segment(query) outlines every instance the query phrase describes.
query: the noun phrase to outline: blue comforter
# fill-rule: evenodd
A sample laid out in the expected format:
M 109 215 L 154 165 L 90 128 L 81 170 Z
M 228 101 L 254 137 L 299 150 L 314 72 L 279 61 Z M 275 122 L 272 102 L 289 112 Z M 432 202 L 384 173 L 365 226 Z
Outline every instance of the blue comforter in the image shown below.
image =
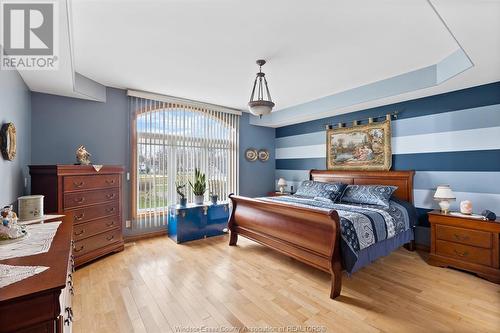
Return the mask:
M 260 198 L 261 200 L 278 202 L 303 207 L 313 208 L 326 211 L 334 209 L 338 212 L 340 219 L 342 241 L 341 242 L 341 249 L 344 267 L 350 274 L 356 263 L 359 253 L 372 245 L 394 237 L 406 231 L 415 226 L 417 219 L 417 215 L 415 209 L 410 203 L 395 199 L 391 199 L 389 207 L 370 205 L 335 203 L 329 200 L 320 200 L 306 197 L 294 196 L 280 196 L 276 197 L 270 197 Z

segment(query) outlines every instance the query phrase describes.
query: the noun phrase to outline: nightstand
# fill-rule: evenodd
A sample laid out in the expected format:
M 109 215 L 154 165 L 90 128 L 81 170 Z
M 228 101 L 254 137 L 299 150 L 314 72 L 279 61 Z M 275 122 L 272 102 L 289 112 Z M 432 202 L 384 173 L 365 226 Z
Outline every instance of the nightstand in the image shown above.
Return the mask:
M 468 271 L 475 273 L 479 276 L 496 283 L 500 283 L 500 249 L 499 245 L 500 221 L 487 221 L 466 217 L 444 214 L 439 211 L 433 211 L 428 213 L 429 219 L 431 226 L 431 249 L 428 263 L 435 266 L 446 267 L 452 267 Z
M 291 195 L 291 193 L 290 192 L 286 192 L 282 193 L 278 191 L 274 191 L 272 192 L 268 192 L 267 195 L 271 197 L 272 196 L 282 196 Z

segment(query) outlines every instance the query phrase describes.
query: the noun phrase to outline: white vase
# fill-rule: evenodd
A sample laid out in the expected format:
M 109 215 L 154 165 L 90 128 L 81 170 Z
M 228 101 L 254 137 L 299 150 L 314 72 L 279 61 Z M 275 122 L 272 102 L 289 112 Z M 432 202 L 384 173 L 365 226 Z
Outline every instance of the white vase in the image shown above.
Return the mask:
M 204 202 L 204 195 L 195 195 L 194 199 L 194 203 L 197 205 L 202 205 Z

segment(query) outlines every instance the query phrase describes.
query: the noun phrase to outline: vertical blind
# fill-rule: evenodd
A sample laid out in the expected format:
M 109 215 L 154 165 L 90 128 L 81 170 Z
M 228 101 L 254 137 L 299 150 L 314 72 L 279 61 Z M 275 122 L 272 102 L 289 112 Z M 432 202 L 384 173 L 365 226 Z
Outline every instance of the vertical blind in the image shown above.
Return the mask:
M 238 193 L 238 168 L 239 114 L 224 112 L 199 103 L 185 103 L 162 101 L 132 96 L 130 100 L 132 140 L 132 210 L 135 228 L 154 228 L 166 225 L 168 206 L 179 202 L 179 197 L 176 192 L 176 184 L 186 185 L 182 190 L 186 195 L 188 202 L 193 202 L 194 196 L 188 182 L 194 182 L 195 168 L 206 174 L 207 186 L 205 201 L 209 200 L 209 193 L 217 194 L 220 200 L 225 201 L 230 193 Z

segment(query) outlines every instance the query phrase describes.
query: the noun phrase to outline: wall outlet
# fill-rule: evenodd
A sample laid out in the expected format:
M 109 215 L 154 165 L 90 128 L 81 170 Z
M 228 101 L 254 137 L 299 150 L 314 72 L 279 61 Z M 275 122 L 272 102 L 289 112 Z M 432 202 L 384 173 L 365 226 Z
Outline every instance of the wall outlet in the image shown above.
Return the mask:
M 26 176 L 24 179 L 24 186 L 26 190 L 28 186 L 28 179 Z
M 126 220 L 125 223 L 125 227 L 129 229 L 131 228 L 131 220 Z
M 128 172 L 127 171 L 126 176 L 127 181 L 130 181 L 130 173 Z

